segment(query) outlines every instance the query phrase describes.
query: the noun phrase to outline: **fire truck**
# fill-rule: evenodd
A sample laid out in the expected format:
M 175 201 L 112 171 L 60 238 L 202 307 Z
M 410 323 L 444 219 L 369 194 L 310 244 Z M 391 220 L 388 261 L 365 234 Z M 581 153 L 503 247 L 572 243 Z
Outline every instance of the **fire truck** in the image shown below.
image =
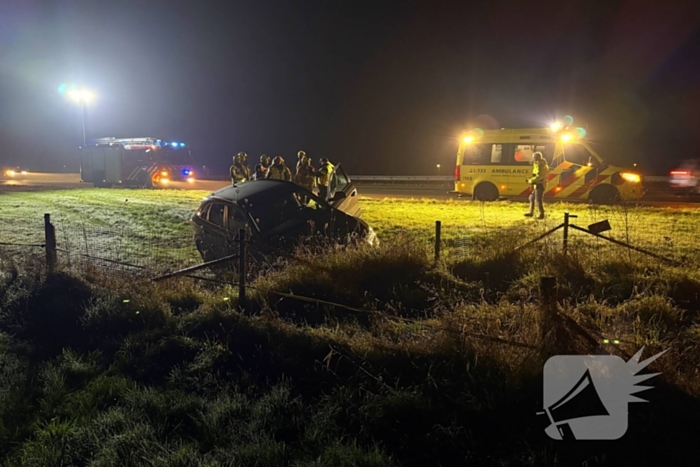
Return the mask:
M 488 130 L 474 129 L 463 134 L 458 149 L 454 178 L 455 188 L 451 193 L 461 196 L 470 196 L 475 200 L 492 201 L 502 198 L 514 198 L 528 196 L 533 188 L 526 182 L 532 175 L 532 155 L 536 152 L 541 152 L 550 167 L 544 197 L 566 200 L 588 200 L 595 203 L 608 203 L 618 200 L 637 199 L 643 195 L 642 176 L 634 170 L 628 170 L 608 164 L 600 155 L 595 152 L 586 137 L 586 129 L 572 127 L 573 119 L 569 117 L 566 125 L 556 122 L 548 128 L 533 128 Z
M 116 186 L 152 188 L 165 186 L 172 181 L 185 181 L 193 183 L 195 175 L 193 169 L 193 159 L 189 148 L 183 142 L 168 142 L 160 139 L 148 137 L 130 138 L 118 138 L 110 137 L 95 139 L 80 147 L 80 161 L 81 181 L 91 183 L 98 187 L 109 187 Z

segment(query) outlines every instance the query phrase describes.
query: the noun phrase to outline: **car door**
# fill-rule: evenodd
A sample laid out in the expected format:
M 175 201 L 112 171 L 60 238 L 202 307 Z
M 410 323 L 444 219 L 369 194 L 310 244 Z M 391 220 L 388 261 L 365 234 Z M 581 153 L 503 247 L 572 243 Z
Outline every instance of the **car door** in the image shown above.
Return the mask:
M 350 179 L 340 164 L 338 164 L 335 169 L 330 181 L 330 202 L 331 206 L 345 213 L 355 217 L 361 217 L 361 212 L 359 202 L 359 198 L 356 186 Z

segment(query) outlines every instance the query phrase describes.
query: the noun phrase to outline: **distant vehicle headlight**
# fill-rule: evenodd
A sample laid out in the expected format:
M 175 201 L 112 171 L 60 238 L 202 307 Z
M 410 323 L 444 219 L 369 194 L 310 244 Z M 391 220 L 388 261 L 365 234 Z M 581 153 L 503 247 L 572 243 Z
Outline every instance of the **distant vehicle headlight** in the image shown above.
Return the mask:
M 28 173 L 25 171 L 21 171 L 22 176 L 23 175 L 26 175 Z
M 167 171 L 162 171 L 161 174 L 161 176 L 167 177 L 169 175 Z
M 632 183 L 638 183 L 641 181 L 641 177 L 637 174 L 631 173 L 621 173 L 621 177 L 625 180 Z
M 17 173 L 13 170 L 11 170 L 7 172 L 8 175 L 13 176 Z

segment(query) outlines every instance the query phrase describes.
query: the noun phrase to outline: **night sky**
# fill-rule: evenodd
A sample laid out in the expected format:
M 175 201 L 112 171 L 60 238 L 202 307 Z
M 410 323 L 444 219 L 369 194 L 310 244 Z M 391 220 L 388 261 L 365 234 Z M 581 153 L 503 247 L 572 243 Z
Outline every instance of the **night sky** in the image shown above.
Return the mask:
M 304 148 L 315 161 L 325 156 L 356 174 L 436 174 L 437 163 L 450 175 L 460 132 L 470 127 L 493 128 L 548 124 L 555 116 L 574 115 L 576 125 L 588 125 L 588 135 L 607 148 L 603 156 L 614 163 L 636 162 L 649 173 L 666 171 L 676 160 L 700 154 L 700 10 L 693 2 L 660 1 L 452 2 L 428 1 L 194 1 L 168 0 L 70 1 L 0 0 L 0 165 L 26 164 L 35 170 L 52 170 L 66 164 L 77 169 L 75 153 L 82 139 L 79 108 L 57 92 L 59 84 L 76 82 L 94 90 L 99 98 L 87 110 L 87 136 L 151 136 L 188 143 L 201 164 L 225 170 L 236 151 L 247 151 L 254 163 L 263 152 L 295 161 L 297 151 Z

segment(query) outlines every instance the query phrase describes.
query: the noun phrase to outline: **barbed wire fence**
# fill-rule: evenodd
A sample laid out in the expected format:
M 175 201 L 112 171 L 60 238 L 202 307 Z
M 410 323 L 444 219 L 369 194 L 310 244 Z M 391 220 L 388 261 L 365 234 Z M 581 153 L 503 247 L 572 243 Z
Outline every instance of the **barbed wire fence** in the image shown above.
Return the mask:
M 636 206 L 586 206 L 565 216 L 553 213 L 543 220 L 520 219 L 503 215 L 498 206 L 482 204 L 479 215 L 468 222 L 441 221 L 413 230 L 416 247 L 434 251 L 436 261 L 458 262 L 487 260 L 532 245 L 537 245 L 537 253 L 543 257 L 564 253 L 585 257 L 594 261 L 612 257 L 632 262 L 642 257 L 696 266 L 700 257 L 700 230 L 694 220 L 695 211 L 679 211 L 673 216 L 655 216 Z M 147 279 L 200 265 L 204 262 L 191 236 L 173 232 L 154 233 L 114 227 L 97 227 L 74 221 L 69 222 L 49 215 L 26 218 L 5 213 L 0 219 L 0 232 L 9 233 L 0 237 L 0 253 L 5 258 L 33 256 L 44 259 L 49 270 L 59 264 L 61 269 L 80 274 L 99 272 L 103 274 Z M 221 282 L 221 270 L 235 272 L 242 264 L 233 258 L 216 272 L 209 267 L 197 268 L 197 278 Z M 273 255 L 292 261 L 310 261 L 288 252 L 272 251 Z M 606 229 L 599 231 L 589 226 L 605 224 Z M 236 232 L 229 240 L 236 251 Z M 231 275 L 225 281 L 231 282 Z

